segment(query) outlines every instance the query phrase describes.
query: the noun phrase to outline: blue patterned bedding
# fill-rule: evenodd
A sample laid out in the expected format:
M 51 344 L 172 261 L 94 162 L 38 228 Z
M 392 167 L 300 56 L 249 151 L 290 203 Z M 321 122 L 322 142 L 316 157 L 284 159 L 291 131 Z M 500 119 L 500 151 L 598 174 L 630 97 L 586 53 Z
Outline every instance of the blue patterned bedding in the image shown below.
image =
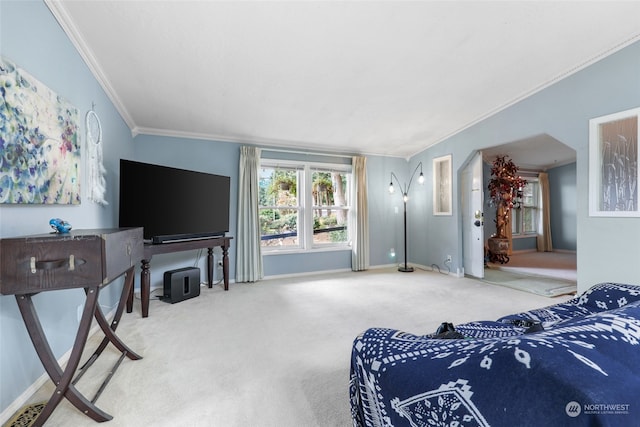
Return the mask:
M 350 388 L 351 410 L 354 426 L 536 426 L 578 426 L 591 425 L 614 426 L 640 425 L 640 286 L 604 283 L 593 287 L 581 295 L 565 303 L 504 317 L 494 321 L 473 322 L 455 326 L 465 339 L 434 339 L 432 334 L 420 336 L 392 329 L 370 328 L 355 339 L 352 350 Z M 545 330 L 526 334 L 531 324 L 540 324 Z

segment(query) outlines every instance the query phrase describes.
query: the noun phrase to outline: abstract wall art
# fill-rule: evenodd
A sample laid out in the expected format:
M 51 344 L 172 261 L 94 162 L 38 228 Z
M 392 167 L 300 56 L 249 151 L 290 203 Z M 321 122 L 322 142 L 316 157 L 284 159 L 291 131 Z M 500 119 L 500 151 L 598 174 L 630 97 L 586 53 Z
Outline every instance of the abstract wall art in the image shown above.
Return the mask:
M 0 56 L 0 204 L 80 204 L 80 173 L 81 157 L 77 109 L 39 81 L 7 59 Z
M 589 127 L 589 212 L 590 216 L 601 216 L 640 217 L 639 198 L 640 191 L 638 187 L 640 179 L 640 154 L 638 149 L 640 108 L 633 109 L 608 115 L 590 120 Z

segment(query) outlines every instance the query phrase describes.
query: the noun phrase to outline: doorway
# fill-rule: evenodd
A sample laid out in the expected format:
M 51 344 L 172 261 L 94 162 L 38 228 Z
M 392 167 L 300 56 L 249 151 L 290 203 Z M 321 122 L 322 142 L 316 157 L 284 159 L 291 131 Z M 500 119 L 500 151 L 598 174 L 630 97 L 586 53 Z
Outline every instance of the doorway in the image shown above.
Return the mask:
M 530 173 L 547 172 L 550 177 L 551 232 L 554 252 L 536 252 L 535 246 L 527 248 L 518 248 L 518 236 L 514 240 L 514 252 L 509 263 L 495 270 L 519 274 L 538 274 L 563 280 L 572 280 L 575 284 L 577 248 L 576 242 L 577 224 L 576 175 L 576 151 L 546 133 L 484 149 L 480 153 L 483 160 L 483 173 L 482 192 L 486 191 L 487 180 L 489 179 L 489 166 L 495 157 L 505 155 L 512 159 L 519 169 Z M 494 212 L 483 203 L 482 209 L 486 217 L 482 248 L 465 237 L 465 232 L 469 237 L 472 232 L 469 221 L 465 219 L 465 207 L 472 203 L 473 192 L 465 190 L 465 173 L 463 168 L 460 175 L 461 185 L 461 214 L 463 254 L 463 264 L 465 268 L 465 274 L 480 278 L 484 277 L 484 268 L 481 274 L 467 272 L 467 263 L 480 253 L 484 260 L 484 241 L 495 232 Z M 559 269 L 554 267 L 562 259 L 566 268 Z M 528 240 L 536 242 L 534 238 Z

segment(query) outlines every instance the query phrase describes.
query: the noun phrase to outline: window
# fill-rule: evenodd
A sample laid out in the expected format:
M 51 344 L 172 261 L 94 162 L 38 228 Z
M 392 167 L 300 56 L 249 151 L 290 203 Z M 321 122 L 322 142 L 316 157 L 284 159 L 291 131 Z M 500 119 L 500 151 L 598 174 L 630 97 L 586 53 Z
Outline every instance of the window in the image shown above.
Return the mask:
M 523 188 L 520 206 L 512 209 L 512 231 L 513 235 L 525 235 L 537 233 L 539 202 L 539 184 L 537 178 L 528 178 L 527 183 Z
M 261 162 L 260 177 L 259 211 L 261 231 L 261 246 L 267 251 L 290 250 L 307 250 L 336 247 L 348 247 L 350 243 L 349 232 L 351 194 L 351 166 L 311 163 L 264 160 Z

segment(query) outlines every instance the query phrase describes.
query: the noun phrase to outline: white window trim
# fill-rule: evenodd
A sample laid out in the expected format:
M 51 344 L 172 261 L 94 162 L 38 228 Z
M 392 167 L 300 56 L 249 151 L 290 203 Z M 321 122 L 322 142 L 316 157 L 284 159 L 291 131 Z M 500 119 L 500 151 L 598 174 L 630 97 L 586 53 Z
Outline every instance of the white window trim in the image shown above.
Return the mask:
M 288 246 L 284 247 L 262 247 L 263 255 L 285 254 L 351 250 L 351 239 L 350 235 L 346 242 L 337 242 L 321 244 L 313 244 L 313 212 L 314 208 L 311 188 L 307 188 L 307 182 L 310 182 L 314 171 L 327 171 L 348 173 L 352 181 L 353 168 L 351 164 L 340 164 L 308 161 L 269 159 L 261 159 L 260 167 L 271 168 L 293 168 L 298 170 L 298 206 L 290 207 L 299 211 L 298 228 L 300 232 L 300 222 L 303 222 L 302 228 L 303 232 L 298 234 L 299 244 L 295 247 Z M 351 223 L 352 201 L 353 195 L 351 190 L 352 182 L 348 183 L 349 193 L 347 206 L 325 206 L 324 209 L 340 209 L 349 211 L 349 226 Z M 300 198 L 301 188 L 304 199 L 304 203 L 301 203 Z M 259 209 L 270 208 L 269 206 L 259 206 Z M 351 233 L 351 226 L 346 228 Z M 286 207 L 280 206 L 275 208 L 281 209 Z
M 521 231 L 524 229 L 524 220 L 522 219 L 524 215 L 520 211 L 520 222 L 519 226 L 520 232 L 512 234 L 512 238 L 529 238 L 537 236 L 537 231 L 525 232 Z M 530 183 L 536 183 L 537 192 L 537 196 L 535 198 L 537 204 L 530 206 L 526 206 L 529 208 L 534 208 L 537 216 L 540 208 L 540 199 L 541 195 L 540 192 L 539 179 L 536 177 L 527 177 L 526 180 Z M 524 203 L 520 209 L 521 210 L 525 208 Z

